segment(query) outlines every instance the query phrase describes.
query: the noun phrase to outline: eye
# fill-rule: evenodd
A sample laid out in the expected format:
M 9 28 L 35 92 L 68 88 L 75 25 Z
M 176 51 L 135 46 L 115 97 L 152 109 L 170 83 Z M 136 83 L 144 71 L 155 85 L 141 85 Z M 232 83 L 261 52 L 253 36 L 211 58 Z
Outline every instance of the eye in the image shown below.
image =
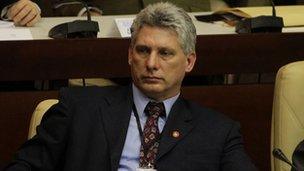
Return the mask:
M 148 55 L 150 52 L 151 51 L 149 47 L 146 46 L 142 46 L 140 45 L 135 47 L 136 51 L 139 55 Z
M 159 50 L 159 54 L 162 58 L 166 58 L 171 57 L 175 55 L 174 51 L 169 49 L 163 48 Z

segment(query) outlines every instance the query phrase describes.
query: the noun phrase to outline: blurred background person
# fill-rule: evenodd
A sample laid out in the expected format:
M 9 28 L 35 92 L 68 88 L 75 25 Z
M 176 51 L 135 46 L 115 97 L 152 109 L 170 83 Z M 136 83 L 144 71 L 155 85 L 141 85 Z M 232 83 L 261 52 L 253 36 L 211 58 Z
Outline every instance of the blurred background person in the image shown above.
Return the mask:
M 1 19 L 14 21 L 15 25 L 26 26 L 32 26 L 40 20 L 41 16 L 40 17 L 41 12 L 39 7 L 36 3 L 29 0 L 18 0 L 20 1 L 12 0 L 2 0 L 1 2 L 0 0 Z
M 124 1 L 118 0 L 84 0 L 88 5 L 90 9 L 90 12 L 97 13 L 101 15 L 110 15 L 133 14 L 137 14 L 140 10 L 144 8 L 148 5 L 153 3 L 160 2 L 160 0 L 128 0 Z M 218 9 L 227 6 L 226 2 L 221 0 L 167 0 L 165 1 L 170 2 L 184 9 L 185 11 L 190 12 L 209 11 Z M 82 4 L 72 4 L 74 5 L 63 6 L 54 11 L 54 16 L 73 16 L 80 15 L 84 12 Z M 63 0 L 51 0 L 52 5 L 63 2 Z

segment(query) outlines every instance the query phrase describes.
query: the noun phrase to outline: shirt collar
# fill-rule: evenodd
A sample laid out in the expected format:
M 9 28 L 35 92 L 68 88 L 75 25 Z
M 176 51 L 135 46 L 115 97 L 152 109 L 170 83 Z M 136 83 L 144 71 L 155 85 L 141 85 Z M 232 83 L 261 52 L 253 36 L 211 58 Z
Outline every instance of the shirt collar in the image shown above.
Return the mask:
M 142 117 L 145 108 L 149 101 L 154 101 L 154 100 L 148 97 L 144 94 L 133 84 L 132 85 L 132 90 L 134 103 L 139 116 L 140 117 Z M 168 118 L 168 116 L 173 105 L 179 96 L 180 94 L 179 92 L 177 95 L 167 99 L 163 101 L 165 108 L 166 118 Z

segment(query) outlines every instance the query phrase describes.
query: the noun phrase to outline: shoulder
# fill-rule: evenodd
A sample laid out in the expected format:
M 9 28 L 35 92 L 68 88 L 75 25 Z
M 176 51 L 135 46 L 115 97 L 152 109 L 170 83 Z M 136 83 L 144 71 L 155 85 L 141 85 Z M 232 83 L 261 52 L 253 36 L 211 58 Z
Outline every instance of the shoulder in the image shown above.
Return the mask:
M 234 127 L 239 125 L 239 123 L 233 120 L 226 115 L 222 113 L 209 108 L 203 106 L 191 101 L 185 100 L 184 101 L 184 102 L 191 114 L 194 120 L 198 122 L 203 123 L 206 125 L 217 127 L 231 127 L 229 128 Z
M 203 138 L 194 137 L 196 138 L 198 142 L 203 142 L 207 140 L 203 137 L 209 137 L 208 141 L 214 143 L 214 145 L 220 147 L 224 147 L 226 142 L 228 142 L 232 139 L 237 139 L 238 141 L 237 143 L 242 141 L 242 137 L 240 133 L 240 124 L 237 122 L 231 119 L 227 116 L 226 115 L 211 109 L 204 107 L 193 102 L 188 101 L 184 101 L 187 107 L 192 118 L 191 122 L 194 127 L 192 131 L 193 133 L 198 134 Z
M 101 87 L 93 86 L 89 86 L 87 87 L 75 87 L 61 88 L 60 90 L 60 94 L 67 94 L 77 96 L 88 96 L 88 94 L 95 94 L 95 96 L 106 95 L 106 94 L 117 90 L 122 88 L 122 86 L 107 86 Z
M 100 101 L 107 100 L 119 100 L 127 96 L 128 96 L 129 90 L 130 90 L 129 86 L 108 86 L 102 87 L 93 86 L 89 87 L 82 87 L 66 88 L 62 88 L 59 93 L 59 100 L 62 101 L 67 101 L 71 103 L 99 103 Z

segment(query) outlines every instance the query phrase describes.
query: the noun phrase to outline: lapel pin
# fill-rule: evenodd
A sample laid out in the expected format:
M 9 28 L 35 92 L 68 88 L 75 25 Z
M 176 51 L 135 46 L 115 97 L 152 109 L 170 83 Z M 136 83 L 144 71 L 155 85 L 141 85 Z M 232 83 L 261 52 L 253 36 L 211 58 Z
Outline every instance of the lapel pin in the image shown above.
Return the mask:
M 174 131 L 173 130 L 172 135 L 174 138 L 178 138 L 180 135 L 179 131 Z

